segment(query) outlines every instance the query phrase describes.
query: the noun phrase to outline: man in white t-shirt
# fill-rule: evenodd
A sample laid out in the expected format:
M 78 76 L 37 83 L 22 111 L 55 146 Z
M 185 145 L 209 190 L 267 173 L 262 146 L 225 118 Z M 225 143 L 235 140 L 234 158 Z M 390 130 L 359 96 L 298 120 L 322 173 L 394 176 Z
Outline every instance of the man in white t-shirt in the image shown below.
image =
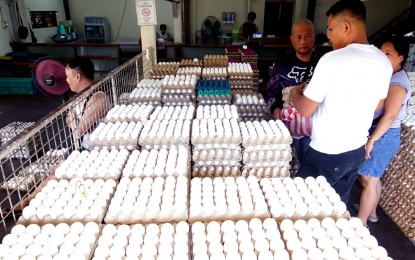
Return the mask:
M 384 54 L 373 45 L 369 45 L 366 35 L 366 10 L 364 4 L 358 0 L 340 0 L 327 10 L 327 35 L 334 49 L 322 57 L 317 65 L 312 79 L 303 93 L 303 87 L 294 88 L 290 94 L 290 98 L 297 110 L 304 116 L 312 115 L 312 132 L 310 148 L 306 156 L 305 163 L 301 165 L 296 176 L 302 177 L 323 175 L 341 197 L 342 201 L 347 203 L 351 189 L 357 177 L 357 171 L 360 165 L 364 161 L 365 145 L 375 109 L 381 100 L 387 96 L 388 87 L 392 71 L 390 63 Z

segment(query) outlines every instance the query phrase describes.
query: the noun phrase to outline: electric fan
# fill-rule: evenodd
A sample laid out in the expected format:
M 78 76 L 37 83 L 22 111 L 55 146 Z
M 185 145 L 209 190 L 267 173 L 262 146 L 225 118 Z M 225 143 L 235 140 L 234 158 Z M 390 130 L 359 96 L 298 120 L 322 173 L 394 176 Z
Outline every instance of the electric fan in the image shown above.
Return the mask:
M 69 89 L 69 85 L 66 81 L 65 66 L 61 63 L 57 61 L 45 58 L 47 59 L 43 59 L 36 61 L 36 62 L 33 68 L 33 75 L 34 79 L 33 80 L 35 85 L 43 92 L 49 94 L 58 96 L 63 94 Z
M 216 17 L 212 16 L 207 16 L 202 23 L 201 29 L 202 39 L 202 43 L 207 44 L 214 44 L 218 43 L 219 38 L 218 37 L 220 34 L 220 29 L 221 25 L 219 21 Z

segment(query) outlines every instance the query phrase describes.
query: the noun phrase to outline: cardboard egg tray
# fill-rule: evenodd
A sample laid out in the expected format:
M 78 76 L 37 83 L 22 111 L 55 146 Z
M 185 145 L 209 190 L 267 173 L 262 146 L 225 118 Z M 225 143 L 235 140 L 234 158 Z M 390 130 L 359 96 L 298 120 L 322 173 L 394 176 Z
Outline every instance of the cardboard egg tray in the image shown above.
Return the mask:
M 411 130 L 411 128 L 403 125 L 402 127 L 401 136 L 402 143 L 399 151 L 392 159 L 385 171 L 383 178 L 383 191 L 381 196 L 380 205 L 388 214 L 389 216 L 401 230 L 410 240 L 415 241 L 415 219 L 413 218 L 415 205 L 415 157 L 413 153 L 413 149 L 415 138 L 415 131 Z
M 239 48 L 225 48 L 225 55 L 227 55 L 229 60 L 237 60 L 239 63 L 241 59 L 241 54 L 238 49 Z
M 182 59 L 180 63 L 180 67 L 202 67 L 203 65 L 203 60 L 193 59 Z

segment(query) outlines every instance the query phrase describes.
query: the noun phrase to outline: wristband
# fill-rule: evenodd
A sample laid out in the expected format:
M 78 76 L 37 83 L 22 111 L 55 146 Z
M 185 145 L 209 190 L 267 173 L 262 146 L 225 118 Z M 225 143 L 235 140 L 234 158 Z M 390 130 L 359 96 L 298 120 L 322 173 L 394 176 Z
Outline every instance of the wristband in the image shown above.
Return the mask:
M 368 142 L 372 142 L 373 143 L 377 141 L 377 140 L 369 135 L 368 137 L 367 135 L 368 141 Z

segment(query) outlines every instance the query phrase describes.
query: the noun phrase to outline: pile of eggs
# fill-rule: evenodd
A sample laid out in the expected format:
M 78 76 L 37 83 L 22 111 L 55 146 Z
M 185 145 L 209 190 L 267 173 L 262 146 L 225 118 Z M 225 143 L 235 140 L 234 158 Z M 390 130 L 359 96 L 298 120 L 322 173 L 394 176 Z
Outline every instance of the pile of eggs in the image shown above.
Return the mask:
M 316 218 L 321 219 L 327 217 L 337 218 L 346 217 L 350 217 L 345 204 L 323 176 L 320 176 L 316 178 L 308 177 L 304 179 L 297 177 L 295 179 L 287 178 L 282 179 L 276 178 L 269 179 L 267 178 L 261 179 L 260 183 L 272 215 L 276 220 L 282 220 L 286 218 L 300 219 Z
M 121 225 L 115 226 L 109 223 L 103 227 L 101 236 L 98 240 L 93 259 L 97 260 L 102 259 L 123 259 L 127 260 L 134 259 L 165 259 L 184 260 L 189 259 L 189 224 L 183 221 L 176 224 L 165 223 L 160 225 L 153 224 L 149 224 L 145 226 L 141 224 L 127 225 Z
M 136 177 L 132 179 L 125 177 L 121 178 L 116 191 L 112 199 L 105 218 L 105 223 L 115 224 L 119 223 L 123 224 L 140 223 L 157 223 L 177 221 L 183 221 L 187 220 L 188 214 L 188 179 L 183 176 L 176 177 L 170 176 L 165 178 L 159 177 L 154 178 L 148 177 L 143 179 Z
M 228 56 L 224 55 L 205 55 L 203 59 L 203 63 L 204 67 L 225 67 L 225 70 L 228 65 Z
M 161 87 L 163 91 L 163 93 L 193 93 L 187 91 L 188 89 L 193 90 L 196 88 L 197 79 L 196 75 L 167 75 L 163 78 Z
M 240 177 L 224 177 L 226 178 L 217 177 L 215 178 L 194 178 L 191 180 L 190 195 L 190 211 L 189 222 L 202 221 L 207 221 L 218 220 L 254 218 L 252 217 L 264 218 L 269 217 L 268 207 L 258 181 L 255 177 L 246 178 Z
M 202 71 L 202 77 L 206 79 L 218 79 L 227 78 L 228 74 L 227 73 L 227 69 L 224 67 L 204 67 Z
M 167 148 L 172 146 L 183 145 L 189 145 L 190 139 L 190 130 L 191 120 L 170 120 L 164 119 L 166 120 L 149 120 L 144 127 L 140 135 L 139 140 L 139 144 L 149 150 L 153 148 L 157 149 L 162 148 Z
M 181 176 L 189 176 L 190 160 L 189 151 L 183 146 L 176 147 L 172 146 L 169 150 L 162 148 L 159 150 L 156 149 L 139 151 L 135 149 L 131 154 L 123 170 L 122 176 L 131 178 L 136 177 L 163 177 L 172 176 L 176 177 Z
M 328 216 L 320 221 L 314 218 L 309 219 L 308 221 L 302 220 L 293 221 L 289 219 L 284 219 L 280 224 L 280 228 L 282 236 L 292 259 L 385 259 L 391 259 L 387 256 L 387 252 L 383 247 L 379 246 L 376 238 L 371 235 L 366 227 L 363 227 L 362 222 L 357 218 L 346 219 L 342 217 L 336 221 Z
M 248 63 L 230 63 L 228 67 L 228 74 L 229 78 L 236 78 L 234 79 L 243 78 L 252 78 L 253 74 L 253 71 L 250 64 Z
M 118 150 L 114 149 L 110 150 L 104 149 L 100 150 L 93 150 L 90 152 L 86 150 L 80 152 L 76 150 L 72 152 L 64 162 L 62 162 L 56 170 L 55 175 L 57 179 L 87 178 L 94 179 L 118 179 L 121 174 L 130 153 L 125 149 Z
M 193 167 L 192 176 L 195 177 L 207 177 L 211 176 L 220 177 L 230 177 L 228 176 L 236 177 L 241 176 L 240 165 L 238 164 L 233 165 L 235 166 L 212 165 L 200 166 L 196 165 Z
M 235 94 L 234 103 L 236 105 L 267 105 L 261 94 L 247 92 L 243 93 L 244 92 Z
M 195 107 L 192 105 L 190 106 L 169 106 L 157 107 L 151 115 L 150 115 L 149 119 L 152 120 L 192 120 L 194 116 L 195 111 Z
M 177 70 L 176 75 L 194 75 L 198 78 L 201 77 L 202 71 L 202 67 L 182 67 Z
M 128 96 L 126 99 L 127 103 L 138 104 L 146 104 L 157 105 L 161 105 L 161 89 L 159 88 L 135 88 Z
M 415 105 L 413 106 L 408 106 L 407 109 L 406 114 L 403 119 L 402 122 L 405 126 L 410 127 L 415 129 Z
M 222 148 L 214 149 L 208 149 L 194 150 L 192 156 L 193 162 L 200 162 L 195 165 L 200 166 L 222 165 L 235 166 L 237 163 L 239 166 L 239 162 L 242 158 L 241 153 L 241 148 L 237 147 L 236 149 L 226 149 Z
M 0 246 L 0 259 L 79 259 L 90 259 L 100 230 L 98 224 L 90 222 L 85 225 L 79 222 L 75 222 L 70 225 L 63 223 L 55 225 L 49 223 L 42 226 L 35 224 L 31 224 L 26 227 L 20 224 L 15 225 L 11 230 L 11 232 L 4 237 Z
M 289 97 L 290 91 L 295 87 L 285 87 L 285 89 L 284 87 L 282 91 L 283 97 L 282 96 L 283 104 L 283 108 L 291 108 L 292 106 L 290 102 L 289 101 Z
M 239 118 L 238 112 L 236 106 L 232 105 L 200 105 L 197 107 L 196 114 L 196 119 L 200 119 L 204 118 L 206 119 L 211 118 L 215 119 L 217 118 L 222 119 L 227 118 L 225 119 L 229 119 L 233 118 L 238 120 Z
M 161 103 L 161 87 L 162 81 L 158 79 L 143 79 L 138 83 L 137 88 L 136 88 L 129 94 L 127 98 L 127 102 L 130 103 L 147 104 L 160 105 Z
M 215 119 L 211 118 L 203 118 L 201 119 L 194 119 L 192 127 L 192 144 L 199 149 L 208 148 L 231 148 L 238 146 L 241 142 L 241 133 L 238 124 L 237 120 L 234 118 L 229 119 L 225 118 L 222 119 L 218 118 Z
M 284 124 L 280 120 L 276 121 L 272 120 L 268 121 L 262 120 L 261 122 L 257 121 L 240 122 L 239 125 L 241 130 L 242 140 L 242 145 L 244 149 L 243 156 L 243 162 L 244 166 L 242 172 L 242 176 L 246 176 L 253 175 L 259 177 L 285 177 L 289 176 L 290 162 L 292 158 L 292 151 L 290 144 L 292 141 L 290 134 Z
M 18 219 L 18 223 L 34 223 L 38 224 L 53 223 L 59 223 L 63 222 L 70 223 L 77 221 L 84 222 L 101 222 L 110 199 L 115 189 L 116 185 L 115 181 L 111 179 L 105 181 L 101 179 L 93 180 L 89 179 L 83 180 L 79 179 L 63 180 L 58 180 L 50 179 L 47 184 L 30 202 L 22 211 L 22 218 Z
M 192 224 L 191 228 L 193 245 L 192 248 L 194 259 L 255 259 L 262 260 L 277 259 L 286 260 L 290 259 L 289 254 L 285 249 L 285 246 L 279 231 L 277 222 L 273 219 L 267 218 L 263 221 L 257 218 L 254 218 L 249 221 L 241 220 L 236 221 L 228 220 L 221 223 L 214 221 L 208 223 L 196 222 Z
M 143 124 L 140 120 L 139 122 L 118 122 L 100 123 L 96 129 L 92 133 L 89 138 L 88 142 L 90 149 L 105 147 L 116 149 L 125 149 L 132 150 L 136 148 L 141 130 L 143 129 Z
M 150 115 L 154 110 L 154 109 L 153 105 L 146 105 L 142 104 L 144 105 L 116 105 L 109 111 L 108 112 L 105 119 L 106 122 L 113 122 L 111 123 L 120 122 L 140 122 L 144 123 L 149 119 Z
M 195 92 L 196 87 L 197 79 L 196 75 L 178 75 L 176 76 L 172 75 L 168 75 L 164 77 L 162 85 L 162 101 L 165 106 L 172 106 L 177 105 L 181 106 L 194 105 L 196 102 L 196 90 Z

